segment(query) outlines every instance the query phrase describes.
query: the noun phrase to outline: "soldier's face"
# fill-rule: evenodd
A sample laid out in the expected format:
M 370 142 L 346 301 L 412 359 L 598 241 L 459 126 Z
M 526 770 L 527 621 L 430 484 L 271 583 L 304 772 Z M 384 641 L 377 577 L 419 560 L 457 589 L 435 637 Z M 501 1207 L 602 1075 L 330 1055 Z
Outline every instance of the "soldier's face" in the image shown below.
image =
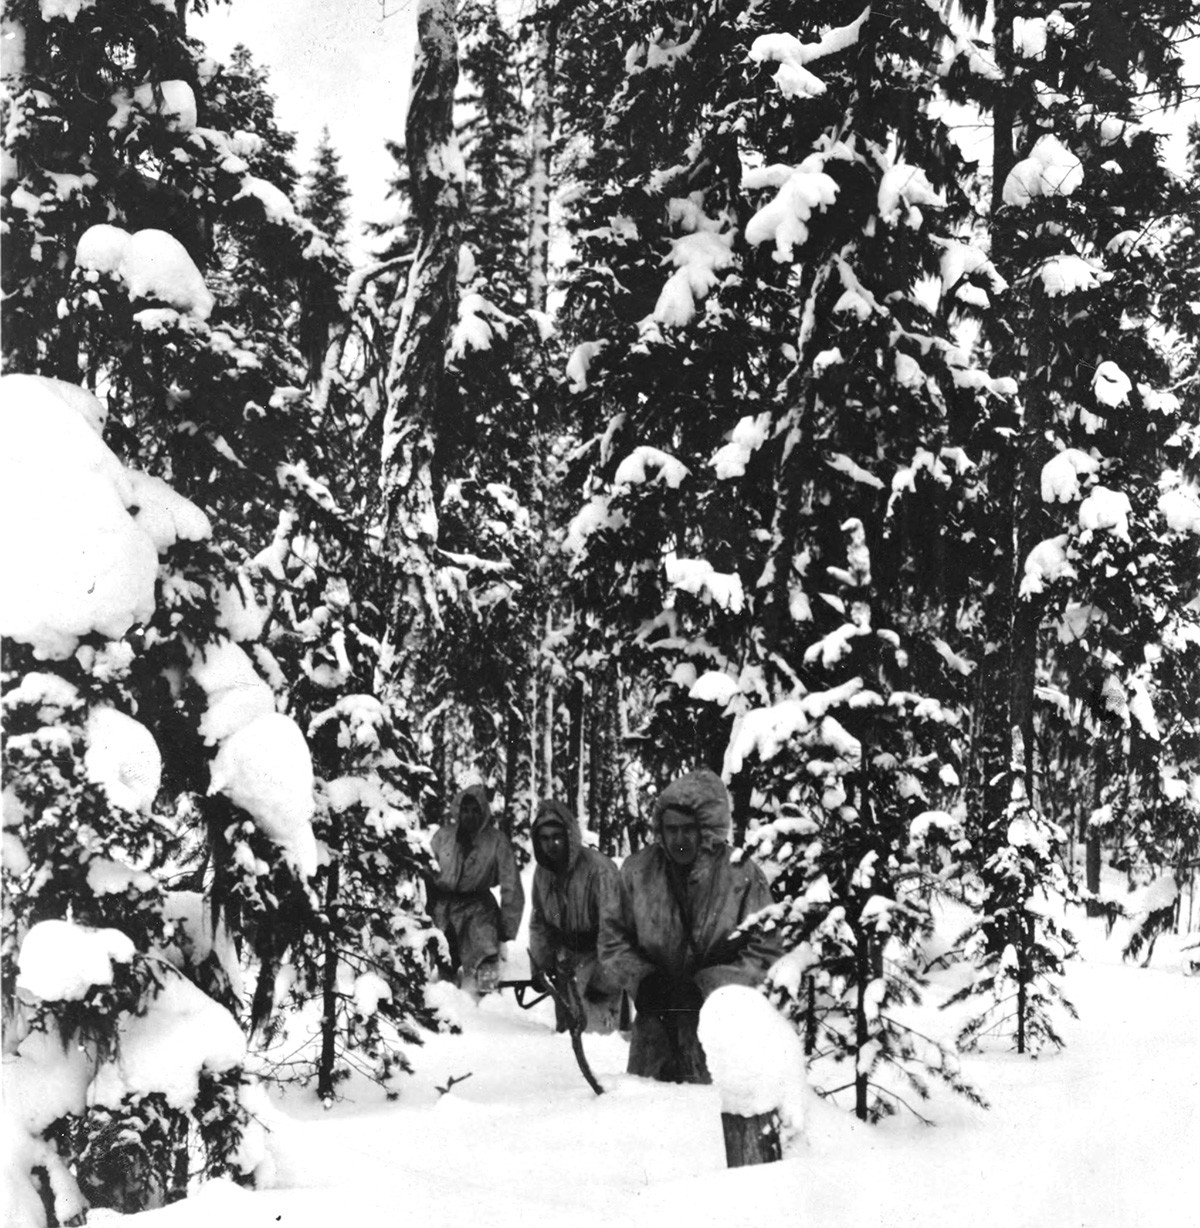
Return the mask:
M 550 868 L 561 871 L 566 865 L 568 850 L 566 832 L 559 823 L 546 823 L 538 828 L 535 837 L 536 851 L 540 862 Z
M 475 797 L 468 795 L 460 802 L 459 819 L 459 826 L 465 837 L 473 839 L 480 830 L 483 823 L 483 815 L 481 807 Z
M 699 823 L 694 816 L 667 808 L 663 813 L 661 821 L 662 842 L 668 857 L 678 866 L 690 866 L 697 857 L 700 839 Z

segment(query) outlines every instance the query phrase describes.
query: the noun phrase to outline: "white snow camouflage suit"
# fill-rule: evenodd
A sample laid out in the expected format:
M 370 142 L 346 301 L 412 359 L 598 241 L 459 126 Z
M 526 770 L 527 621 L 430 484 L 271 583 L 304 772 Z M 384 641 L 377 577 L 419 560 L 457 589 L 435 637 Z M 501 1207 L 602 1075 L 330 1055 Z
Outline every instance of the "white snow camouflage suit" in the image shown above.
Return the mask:
M 620 985 L 634 995 L 644 978 L 657 971 L 694 983 L 703 999 L 723 984 L 758 984 L 780 953 L 772 942 L 757 936 L 731 950 L 723 942 L 747 918 L 773 901 L 762 870 L 748 856 L 736 861 L 729 843 L 731 820 L 729 796 L 719 776 L 706 769 L 685 774 L 664 789 L 655 802 L 652 814 L 653 843 L 626 858 L 620 870 L 620 891 L 603 918 L 599 950 L 601 961 Z M 671 1082 L 711 1082 L 692 1014 L 677 1021 L 646 1012 L 635 1017 L 627 1072 Z M 662 844 L 661 818 L 667 807 L 680 807 L 697 815 L 701 844 L 694 863 L 687 868 L 671 867 L 680 888 L 672 888 L 668 858 Z
M 539 863 L 533 875 L 529 941 L 530 967 L 553 973 L 563 962 L 571 969 L 585 1013 L 585 1031 L 611 1033 L 619 1024 L 622 989 L 599 963 L 597 952 L 600 922 L 606 899 L 614 902 L 618 891 L 618 870 L 612 861 L 597 850 L 584 846 L 577 816 L 560 802 L 548 801 L 540 805 L 530 830 L 536 854 L 538 828 L 558 822 L 564 828 L 568 847 L 567 867 L 561 874 Z M 560 1005 L 555 1008 L 560 1031 L 569 1024 Z
M 462 969 L 465 978 L 474 977 L 481 962 L 498 957 L 500 942 L 515 939 L 524 907 L 524 894 L 511 844 L 505 835 L 496 828 L 485 788 L 475 784 L 455 795 L 446 818 L 430 841 L 439 872 L 429 891 L 429 914 L 434 923 L 446 935 L 455 967 Z M 463 800 L 470 795 L 478 802 L 483 817 L 480 829 L 469 846 L 459 839 L 458 828 Z M 498 905 L 491 889 L 498 886 L 502 897 Z

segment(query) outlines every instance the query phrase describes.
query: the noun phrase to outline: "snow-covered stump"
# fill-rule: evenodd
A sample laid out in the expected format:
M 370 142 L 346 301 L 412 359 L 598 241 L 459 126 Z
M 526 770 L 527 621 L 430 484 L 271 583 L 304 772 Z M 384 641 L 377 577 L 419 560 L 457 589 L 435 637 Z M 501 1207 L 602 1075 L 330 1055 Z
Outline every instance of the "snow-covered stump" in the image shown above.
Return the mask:
M 806 1086 L 804 1051 L 796 1032 L 758 991 L 744 986 L 732 985 L 719 988 L 711 994 L 702 1008 L 698 1031 L 714 1085 L 720 1093 L 727 1165 L 735 1167 L 772 1162 L 783 1158 L 789 1136 L 797 1136 L 803 1128 L 803 1093 Z

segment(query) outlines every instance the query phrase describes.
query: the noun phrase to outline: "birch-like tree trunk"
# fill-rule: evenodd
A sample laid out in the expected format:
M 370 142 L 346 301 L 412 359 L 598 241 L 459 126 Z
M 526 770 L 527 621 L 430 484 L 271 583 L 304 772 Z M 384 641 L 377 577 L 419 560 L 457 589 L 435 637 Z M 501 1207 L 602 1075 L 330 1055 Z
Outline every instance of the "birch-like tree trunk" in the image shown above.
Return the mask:
M 432 467 L 436 436 L 436 423 L 450 333 L 456 313 L 456 278 L 466 171 L 455 139 L 453 103 L 459 73 L 455 0 L 420 0 L 418 15 L 418 48 L 406 128 L 413 225 L 419 234 L 387 377 L 381 479 L 386 519 L 386 550 L 396 577 L 391 620 L 392 674 L 404 699 L 412 683 L 411 664 L 428 632 L 441 624 L 432 553 L 439 534 Z
M 533 108 L 533 129 L 530 189 L 529 258 L 529 298 L 531 309 L 544 312 L 546 306 L 549 264 L 549 209 L 553 124 L 553 81 L 557 49 L 557 16 L 551 16 L 537 25 L 537 75 Z

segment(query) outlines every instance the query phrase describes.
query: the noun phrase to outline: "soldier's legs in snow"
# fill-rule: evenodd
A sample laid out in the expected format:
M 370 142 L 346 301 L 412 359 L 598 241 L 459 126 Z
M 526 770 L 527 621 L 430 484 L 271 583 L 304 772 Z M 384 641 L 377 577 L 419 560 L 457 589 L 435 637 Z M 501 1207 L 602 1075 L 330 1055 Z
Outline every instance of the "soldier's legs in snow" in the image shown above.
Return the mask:
M 500 911 L 495 899 L 489 895 L 467 901 L 462 908 L 459 936 L 464 982 L 473 979 L 480 992 L 489 992 L 495 989 L 499 976 L 498 960 L 500 945 Z
M 665 1017 L 647 1013 L 634 1016 L 627 1072 L 667 1082 L 708 1084 L 711 1079 L 697 1033 L 698 1016 L 691 1012 L 677 1012 Z

